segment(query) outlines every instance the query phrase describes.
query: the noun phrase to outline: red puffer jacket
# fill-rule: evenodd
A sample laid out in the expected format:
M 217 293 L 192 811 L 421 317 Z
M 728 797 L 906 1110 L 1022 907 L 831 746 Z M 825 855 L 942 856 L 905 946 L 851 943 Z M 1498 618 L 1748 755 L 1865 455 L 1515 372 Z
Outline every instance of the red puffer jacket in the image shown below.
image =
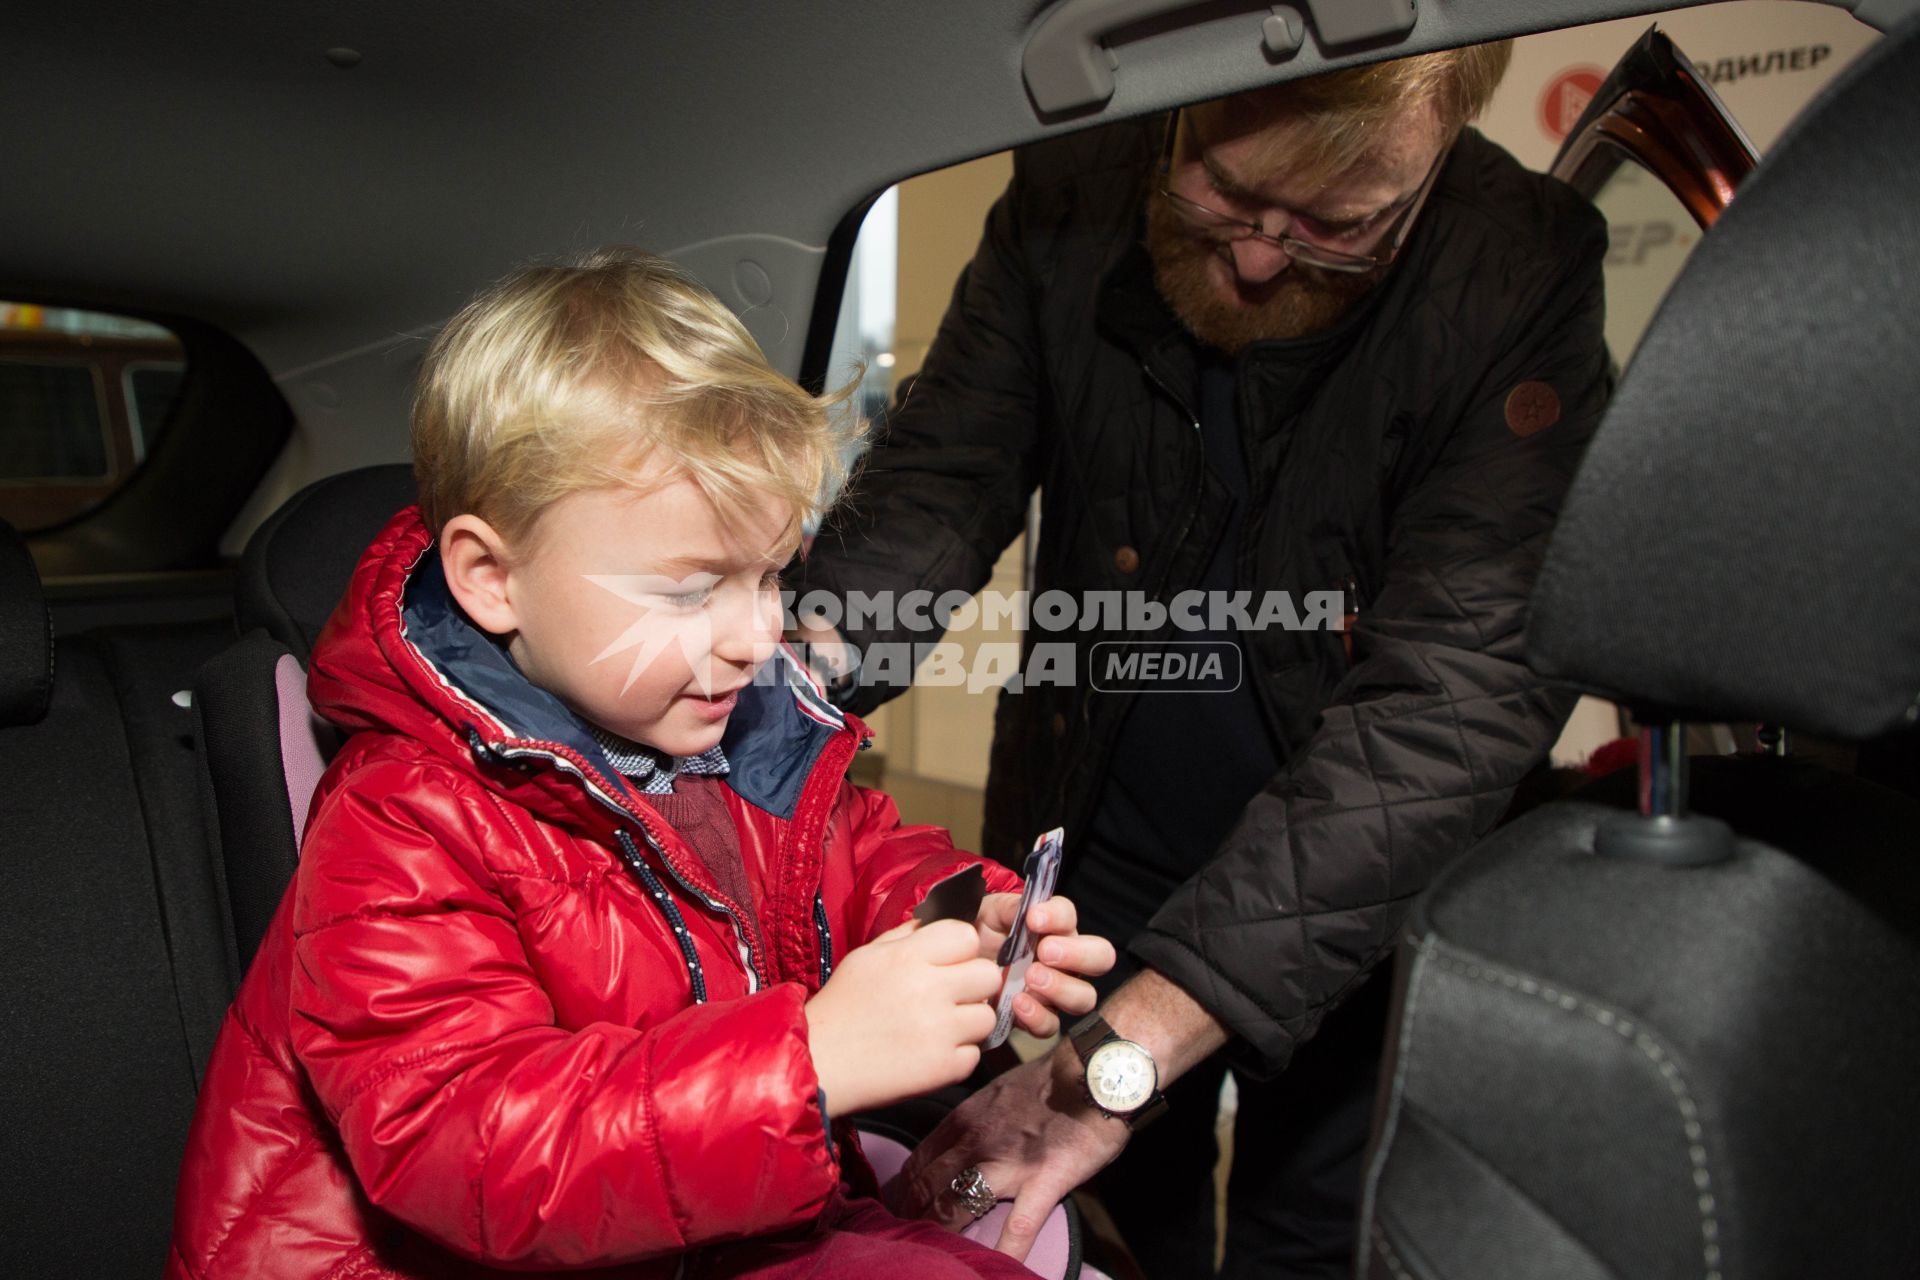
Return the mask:
M 805 1226 L 823 1211 L 843 1175 L 808 1049 L 803 1003 L 845 951 L 901 921 L 937 880 L 975 862 L 936 828 L 901 825 L 891 801 L 844 778 L 865 729 L 837 713 L 784 655 L 769 681 L 744 689 L 723 742 L 731 767 L 727 792 L 754 901 L 729 901 L 691 849 L 615 775 L 577 717 L 525 679 L 451 604 L 428 530 L 410 509 L 378 536 L 314 651 L 308 692 L 316 708 L 353 735 L 316 791 L 298 871 L 223 1027 L 203 1086 L 179 1187 L 170 1275 L 199 1277 L 444 1275 L 633 1263 L 622 1274 L 671 1276 L 690 1247 Z M 755 911 L 768 953 L 736 922 Z M 1018 887 L 1006 871 L 988 866 L 994 890 Z M 871 1177 L 856 1155 L 845 1173 L 857 1185 Z

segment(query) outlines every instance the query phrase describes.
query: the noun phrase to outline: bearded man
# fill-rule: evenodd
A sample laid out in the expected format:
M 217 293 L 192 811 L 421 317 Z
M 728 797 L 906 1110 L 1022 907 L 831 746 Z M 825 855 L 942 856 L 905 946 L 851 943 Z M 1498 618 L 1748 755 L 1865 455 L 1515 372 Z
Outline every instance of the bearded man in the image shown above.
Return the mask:
M 1229 1276 L 1351 1275 L 1354 1221 L 1390 984 L 1377 977 L 1413 896 L 1499 818 L 1516 782 L 1546 754 L 1571 704 L 1521 664 L 1524 608 L 1559 503 L 1611 384 L 1602 331 L 1604 224 L 1590 205 L 1465 127 L 1490 97 L 1511 53 L 1505 43 L 1384 62 L 1046 142 L 1022 150 L 928 356 L 841 515 L 816 541 L 800 585 L 842 592 L 978 591 L 1041 493 L 1033 592 L 1070 592 L 1079 622 L 1061 632 L 1037 615 L 1025 643 L 1066 647 L 1075 679 L 1015 682 L 999 703 L 989 785 L 986 851 L 1014 863 L 1040 830 L 1067 828 L 1061 887 L 1080 907 L 1080 926 L 1125 944 L 1132 972 L 1057 1048 L 976 1093 L 913 1157 L 900 1188 L 904 1208 L 960 1222 L 994 1197 L 1017 1202 L 1001 1246 L 1021 1258 L 1050 1206 L 1126 1148 L 1097 1187 L 1150 1277 L 1210 1275 L 1214 1256 L 1214 1105 L 1227 1069 L 1239 1080 L 1224 1268 Z M 903 618 L 846 632 L 859 651 L 936 639 Z M 859 711 L 899 690 L 849 677 L 837 696 Z

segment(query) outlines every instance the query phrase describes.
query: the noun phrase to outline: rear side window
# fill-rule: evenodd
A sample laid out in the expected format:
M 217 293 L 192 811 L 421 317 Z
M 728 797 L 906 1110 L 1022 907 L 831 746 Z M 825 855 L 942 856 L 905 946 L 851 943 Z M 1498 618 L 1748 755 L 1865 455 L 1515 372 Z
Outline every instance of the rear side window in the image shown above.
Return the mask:
M 173 404 L 178 397 L 185 373 L 185 365 L 181 362 L 144 361 L 128 365 L 123 376 L 123 391 L 130 418 L 131 436 L 136 461 L 141 461 L 156 443 L 168 422 Z
M 8 427 L 0 439 L 0 479 L 11 481 L 58 480 L 105 480 L 110 476 L 105 397 L 94 368 L 87 362 L 40 354 L 10 352 L 0 359 L 0 418 Z
M 186 363 L 181 342 L 169 329 L 140 319 L 95 311 L 0 302 L 0 516 L 27 532 L 46 528 L 91 510 L 129 480 L 162 437 L 184 379 Z

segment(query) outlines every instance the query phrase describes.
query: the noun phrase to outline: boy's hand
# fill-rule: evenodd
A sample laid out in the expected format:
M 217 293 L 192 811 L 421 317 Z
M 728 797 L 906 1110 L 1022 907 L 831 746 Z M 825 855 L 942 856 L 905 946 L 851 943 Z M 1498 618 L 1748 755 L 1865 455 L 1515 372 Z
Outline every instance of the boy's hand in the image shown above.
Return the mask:
M 912 920 L 851 951 L 805 1007 L 812 1058 L 829 1108 L 836 1114 L 850 1113 L 916 1096 L 966 1078 L 979 1062 L 979 1043 L 993 1031 L 995 1016 L 991 1003 L 1000 985 L 999 967 L 981 956 L 976 928 L 962 920 L 943 920 L 922 926 Z
M 1061 1013 L 1077 1016 L 1094 1010 L 1098 993 L 1084 978 L 1105 975 L 1118 959 L 1113 944 L 1105 938 L 1077 933 L 1077 911 L 1070 899 L 1057 895 L 1030 908 L 1027 923 L 1036 940 L 1035 958 L 1025 975 L 1025 990 L 1014 998 L 1013 1007 L 1016 1025 L 1043 1039 L 1058 1033 Z M 1002 892 L 984 897 L 977 921 L 982 956 L 993 960 L 1010 930 L 1021 895 Z

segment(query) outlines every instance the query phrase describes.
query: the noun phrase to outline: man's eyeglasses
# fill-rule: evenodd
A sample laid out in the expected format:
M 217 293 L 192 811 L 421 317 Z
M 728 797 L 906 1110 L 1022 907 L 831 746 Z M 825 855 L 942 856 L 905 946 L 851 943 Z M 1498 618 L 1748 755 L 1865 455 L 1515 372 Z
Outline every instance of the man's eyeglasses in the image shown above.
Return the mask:
M 1289 211 L 1289 232 L 1277 235 L 1266 232 L 1262 224 L 1227 214 L 1174 192 L 1171 185 L 1172 159 L 1183 113 L 1176 111 L 1168 126 L 1162 152 L 1156 191 L 1191 228 L 1208 238 L 1224 244 L 1250 238 L 1282 248 L 1292 260 L 1326 270 L 1357 273 L 1384 267 L 1396 256 L 1443 167 L 1451 147 L 1441 149 L 1418 189 L 1411 195 L 1374 215 L 1367 223 L 1389 219 L 1372 251 L 1365 253 L 1350 252 L 1311 241 L 1291 233 L 1302 217 Z

